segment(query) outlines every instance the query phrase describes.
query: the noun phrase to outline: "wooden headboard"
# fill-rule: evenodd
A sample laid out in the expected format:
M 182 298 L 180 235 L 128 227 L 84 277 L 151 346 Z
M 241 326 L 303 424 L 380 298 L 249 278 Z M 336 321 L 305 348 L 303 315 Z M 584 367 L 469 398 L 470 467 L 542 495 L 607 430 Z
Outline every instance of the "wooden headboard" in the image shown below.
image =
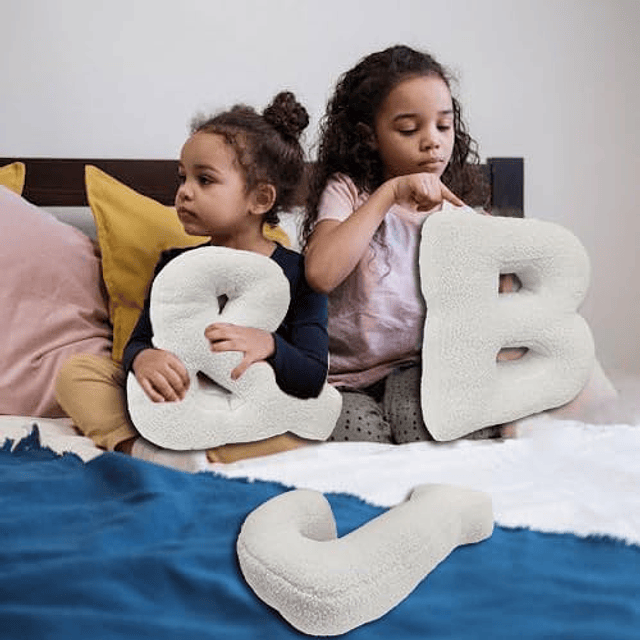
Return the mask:
M 146 159 L 84 159 L 26 158 L 0 158 L 0 166 L 17 161 L 23 162 L 26 166 L 26 179 L 23 194 L 28 201 L 40 206 L 87 206 L 84 182 L 84 166 L 88 164 L 94 165 L 139 192 L 164 204 L 173 204 L 177 185 L 178 160 Z M 519 217 L 524 216 L 524 158 L 490 158 L 481 167 L 490 185 L 490 207 L 495 214 Z M 297 204 L 303 204 L 305 190 L 302 186 Z M 482 202 L 467 201 L 470 206 L 483 206 Z

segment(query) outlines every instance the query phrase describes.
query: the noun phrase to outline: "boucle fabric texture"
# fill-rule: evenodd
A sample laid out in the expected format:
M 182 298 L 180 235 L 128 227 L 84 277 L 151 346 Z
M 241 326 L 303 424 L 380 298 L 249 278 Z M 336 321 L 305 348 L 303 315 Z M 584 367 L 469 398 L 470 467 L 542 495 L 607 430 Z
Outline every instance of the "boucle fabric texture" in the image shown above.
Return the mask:
M 238 538 L 237 551 L 240 568 L 248 583 L 259 597 L 275 609 L 296 628 L 310 635 L 339 635 L 380 617 L 406 598 L 425 577 L 459 545 L 476 543 L 489 537 L 493 530 L 493 514 L 489 494 L 454 486 L 433 484 L 418 486 L 405 501 L 340 538 L 329 502 L 321 493 L 300 489 L 283 494 L 264 503 L 246 518 Z
M 576 311 L 583 300 L 589 284 L 589 260 L 583 246 L 572 233 L 557 224 L 541 220 L 478 216 L 452 211 L 432 214 L 423 225 L 419 260 L 422 290 L 427 307 L 423 346 L 422 407 L 425 423 L 436 440 L 452 440 L 487 426 L 504 423 L 565 404 L 576 397 L 588 381 L 595 359 L 593 338 L 587 323 Z M 522 284 L 520 291 L 504 294 L 498 292 L 499 275 L 515 273 Z M 501 348 L 524 347 L 529 350 L 518 360 L 498 362 L 496 358 Z
M 285 316 L 289 302 L 289 284 L 280 267 L 270 258 L 252 252 L 209 246 L 188 251 L 171 261 L 156 277 L 151 290 L 150 313 L 154 334 L 154 346 L 170 351 L 178 356 L 185 366 L 192 382 L 184 399 L 178 402 L 156 403 L 149 399 L 131 372 L 127 379 L 128 408 L 134 425 L 146 439 L 161 447 L 178 450 L 203 449 L 235 442 L 252 442 L 287 432 L 309 439 L 324 440 L 329 436 L 340 412 L 341 400 L 339 392 L 326 384 L 318 397 L 302 399 L 286 394 L 278 386 L 270 364 L 258 362 L 252 365 L 235 381 L 229 376 L 242 357 L 240 352 L 211 352 L 203 331 L 210 323 L 221 322 L 275 331 Z

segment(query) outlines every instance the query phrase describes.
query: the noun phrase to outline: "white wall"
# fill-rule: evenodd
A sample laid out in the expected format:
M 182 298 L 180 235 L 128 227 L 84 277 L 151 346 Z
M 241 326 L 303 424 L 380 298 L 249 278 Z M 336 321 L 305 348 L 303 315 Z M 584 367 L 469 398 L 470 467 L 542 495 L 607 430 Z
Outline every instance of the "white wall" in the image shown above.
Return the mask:
M 184 0 L 180 3 L 155 0 L 25 0 L 3 3 L 0 31 L 0 76 L 1 84 L 0 156 L 176 157 L 194 112 L 211 111 L 241 101 L 261 107 L 282 87 L 294 90 L 313 114 L 308 141 L 312 143 L 318 119 L 337 76 L 365 54 L 398 41 L 431 51 L 459 76 L 459 91 L 473 135 L 478 139 L 483 157 L 516 155 L 526 157 L 526 215 L 561 222 L 582 239 L 592 259 L 592 286 L 582 311 L 592 327 L 603 366 L 640 373 L 640 293 L 637 243 L 640 238 L 640 216 L 636 214 L 640 180 L 640 3 L 634 0 L 329 0 L 319 2 L 304 0 Z

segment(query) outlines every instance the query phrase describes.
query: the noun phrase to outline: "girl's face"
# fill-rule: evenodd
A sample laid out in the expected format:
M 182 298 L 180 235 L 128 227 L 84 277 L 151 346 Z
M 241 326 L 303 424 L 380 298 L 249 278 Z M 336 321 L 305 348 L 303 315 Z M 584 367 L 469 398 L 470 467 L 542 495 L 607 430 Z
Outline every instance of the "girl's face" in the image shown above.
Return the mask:
M 254 202 L 254 194 L 247 193 L 244 175 L 237 162 L 235 151 L 224 139 L 221 135 L 198 131 L 188 139 L 182 149 L 179 168 L 180 185 L 176 194 L 175 203 L 178 216 L 186 232 L 191 235 L 210 236 L 215 244 L 231 245 L 236 237 L 250 226 Z
M 454 121 L 453 106 L 450 92 L 445 82 L 437 75 L 411 77 L 402 81 L 392 89 L 378 110 L 374 124 L 374 144 L 384 166 L 386 179 L 402 175 L 424 172 L 433 173 L 439 177 L 443 174 L 452 154 L 454 143 Z

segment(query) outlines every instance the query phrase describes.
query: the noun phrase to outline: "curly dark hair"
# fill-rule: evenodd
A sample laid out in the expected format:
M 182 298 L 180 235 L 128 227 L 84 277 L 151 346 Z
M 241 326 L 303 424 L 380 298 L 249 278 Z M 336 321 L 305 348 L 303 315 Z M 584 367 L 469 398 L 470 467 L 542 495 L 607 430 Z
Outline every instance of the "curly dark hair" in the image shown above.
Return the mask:
M 292 92 L 284 91 L 277 94 L 260 115 L 251 107 L 240 104 L 212 117 L 195 119 L 191 126 L 191 133 L 203 132 L 221 135 L 234 150 L 239 164 L 245 176 L 247 193 L 263 181 L 275 186 L 276 198 L 273 206 L 264 216 L 264 222 L 275 226 L 278 222 L 278 212 L 288 209 L 294 204 L 297 190 L 304 171 L 305 157 L 299 138 L 309 123 L 309 117 L 305 107 L 300 104 Z
M 396 45 L 365 57 L 354 67 L 340 77 L 321 122 L 317 159 L 310 181 L 302 233 L 304 241 L 308 240 L 318 215 L 318 207 L 321 195 L 330 177 L 339 172 L 349 176 L 359 190 L 372 192 L 384 182 L 384 168 L 377 152 L 370 146 L 370 133 L 374 128 L 376 114 L 391 90 L 404 80 L 418 76 L 439 76 L 451 90 L 451 76 L 431 55 L 403 45 Z M 463 120 L 459 102 L 452 96 L 454 127 L 454 145 L 451 159 L 442 177 L 443 183 L 465 201 L 468 194 L 482 192 L 484 198 L 488 196 L 488 189 L 475 165 L 479 163 L 477 144 L 469 134 Z

